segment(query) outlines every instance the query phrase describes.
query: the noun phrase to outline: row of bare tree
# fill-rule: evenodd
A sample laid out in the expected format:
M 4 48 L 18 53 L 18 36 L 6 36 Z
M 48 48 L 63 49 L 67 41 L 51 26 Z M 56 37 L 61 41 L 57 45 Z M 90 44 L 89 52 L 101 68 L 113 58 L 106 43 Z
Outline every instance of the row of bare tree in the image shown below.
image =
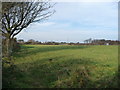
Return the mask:
M 29 41 L 25 41 L 22 39 L 20 39 L 16 41 L 20 44 L 35 44 L 48 45 L 63 45 L 67 44 L 68 45 L 118 45 L 120 42 L 120 41 L 116 40 L 110 40 L 100 39 L 96 39 L 92 40 L 88 39 L 91 41 L 87 42 L 89 41 L 86 42 L 86 39 L 84 43 L 76 42 L 77 43 L 73 42 L 68 42 L 70 43 L 66 42 L 60 42 L 50 41 L 44 42 L 36 41 L 33 39 L 27 40 Z

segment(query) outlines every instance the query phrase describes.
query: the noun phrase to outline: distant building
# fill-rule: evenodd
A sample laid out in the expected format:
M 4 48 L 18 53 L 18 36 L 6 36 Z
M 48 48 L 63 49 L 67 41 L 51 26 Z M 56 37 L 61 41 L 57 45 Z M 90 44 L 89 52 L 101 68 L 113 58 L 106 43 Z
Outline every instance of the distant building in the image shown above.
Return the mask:
M 106 45 L 109 45 L 109 43 L 106 43 Z

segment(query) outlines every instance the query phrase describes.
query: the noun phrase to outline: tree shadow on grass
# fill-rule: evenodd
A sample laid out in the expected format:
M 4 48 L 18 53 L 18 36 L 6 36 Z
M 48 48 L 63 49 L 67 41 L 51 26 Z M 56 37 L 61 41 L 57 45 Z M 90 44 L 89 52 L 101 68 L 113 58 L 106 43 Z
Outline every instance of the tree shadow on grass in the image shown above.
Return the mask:
M 116 73 L 111 76 L 108 76 L 104 77 L 99 80 L 95 82 L 95 84 L 97 87 L 98 88 L 120 88 L 119 84 L 118 86 L 119 83 L 118 72 L 114 72 Z
M 50 46 L 45 47 L 41 47 L 29 46 L 22 46 L 20 51 L 17 52 L 12 55 L 15 57 L 24 57 L 35 54 L 44 52 L 55 51 L 61 50 L 74 49 L 83 49 L 91 46 L 77 46 L 73 45 L 75 46 L 52 46 L 48 47 Z
M 16 86 L 17 87 L 15 83 L 15 81 L 17 81 L 18 78 L 21 78 L 25 76 L 25 73 L 22 73 L 21 71 L 17 66 L 13 65 L 12 66 L 8 66 L 6 67 L 5 65 L 2 69 L 2 88 L 14 88 Z M 16 83 L 17 83 L 18 82 L 16 82 Z
M 48 61 L 44 61 L 47 63 L 42 63 L 39 61 L 34 62 L 30 64 L 24 64 L 20 65 L 25 67 L 24 68 L 20 68 L 15 71 L 19 72 L 18 74 L 14 74 L 13 72 L 13 77 L 17 78 L 13 80 L 13 84 L 11 84 L 11 86 L 18 87 L 20 86 L 15 86 L 14 83 L 16 82 L 18 83 L 23 82 L 23 85 L 27 86 L 28 84 L 30 85 L 29 87 L 45 88 L 48 87 L 48 88 L 51 87 L 70 87 L 68 88 L 73 87 L 89 87 L 86 85 L 91 84 L 87 82 L 90 81 L 89 78 L 88 73 L 89 75 L 89 70 L 87 66 L 85 66 L 85 64 L 90 65 L 91 65 L 96 62 L 94 62 L 90 61 L 86 59 L 86 60 L 76 60 L 70 59 L 72 60 L 62 62 L 62 61 L 59 60 L 50 62 L 48 59 Z M 23 79 L 21 81 L 21 77 L 19 77 L 19 74 L 22 75 Z M 79 64 L 79 70 L 76 66 L 75 68 L 75 64 L 77 67 Z M 61 82 L 59 85 L 59 81 Z M 81 85 L 76 84 L 78 83 Z M 68 79 L 71 78 L 70 80 Z M 82 81 L 82 84 L 79 83 L 81 83 Z M 21 87 L 23 87 L 22 85 Z M 80 78 L 82 79 L 79 79 Z
M 3 71 L 3 88 L 17 88 L 15 87 L 22 88 L 26 87 L 31 88 L 31 87 L 38 88 L 55 87 L 59 87 L 59 85 L 55 83 L 57 81 L 61 79 L 71 77 L 73 75 L 72 72 L 77 69 L 74 69 L 74 64 L 78 64 L 80 63 L 77 59 L 76 63 L 74 60 L 66 61 L 62 64 L 63 63 L 59 60 L 50 62 L 49 60 L 42 60 L 44 61 L 43 63 L 41 59 L 41 62 L 39 61 L 34 62 L 29 64 L 25 63 L 18 66 L 16 66 L 9 68 L 4 68 Z M 88 61 L 82 60 L 84 64 Z M 74 74 L 76 76 L 77 71 L 75 71 Z M 89 64 L 91 63 L 93 62 L 89 62 Z M 80 72 L 82 70 L 81 68 Z M 60 87 L 62 85 L 61 83 Z M 84 73 L 84 70 L 83 71 Z M 75 82 L 76 84 L 76 81 Z M 67 83 L 66 84 L 67 86 Z
M 94 87 L 101 88 L 117 88 L 117 81 L 116 83 L 117 77 L 117 73 L 111 77 L 107 76 L 107 77 L 100 78 L 100 79 L 96 81 L 92 81 L 91 78 L 91 70 L 93 70 L 93 68 L 88 67 L 92 65 L 98 64 L 98 62 L 93 61 L 87 58 L 79 59 L 70 59 L 65 61 L 59 58 L 63 58 L 63 56 L 60 57 L 55 57 L 57 58 L 52 61 L 49 61 L 49 59 L 37 61 L 30 63 L 28 63 L 20 64 L 13 69 L 11 69 L 7 68 L 3 69 L 5 73 L 3 76 L 4 76 L 3 84 L 4 86 L 2 87 L 8 87 L 17 88 L 15 87 L 22 88 L 96 88 Z M 8 82 L 10 83 L 7 83 Z

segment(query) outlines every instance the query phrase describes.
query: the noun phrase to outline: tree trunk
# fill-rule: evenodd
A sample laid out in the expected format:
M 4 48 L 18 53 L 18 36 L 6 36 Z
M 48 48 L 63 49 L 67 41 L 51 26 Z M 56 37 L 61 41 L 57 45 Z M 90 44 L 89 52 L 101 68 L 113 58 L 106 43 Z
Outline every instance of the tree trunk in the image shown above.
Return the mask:
M 10 60 L 11 52 L 11 43 L 10 38 L 6 38 L 6 55 Z

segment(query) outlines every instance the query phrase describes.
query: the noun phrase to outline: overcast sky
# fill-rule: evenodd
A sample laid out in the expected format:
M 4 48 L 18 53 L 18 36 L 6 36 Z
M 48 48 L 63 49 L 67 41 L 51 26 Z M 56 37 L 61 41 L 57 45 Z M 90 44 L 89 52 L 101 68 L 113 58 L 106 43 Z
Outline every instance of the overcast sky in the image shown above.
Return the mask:
M 86 39 L 90 38 L 95 39 L 106 39 L 117 40 L 118 38 L 118 3 L 116 2 L 57 2 L 57 3 L 54 7 L 54 8 L 56 11 L 56 13 L 50 17 L 49 18 L 49 19 L 43 22 L 39 22 L 31 24 L 31 25 L 19 34 L 17 36 L 18 39 L 23 39 L 26 41 L 30 39 L 32 39 L 40 41 L 57 41 L 78 42 L 82 42 Z

